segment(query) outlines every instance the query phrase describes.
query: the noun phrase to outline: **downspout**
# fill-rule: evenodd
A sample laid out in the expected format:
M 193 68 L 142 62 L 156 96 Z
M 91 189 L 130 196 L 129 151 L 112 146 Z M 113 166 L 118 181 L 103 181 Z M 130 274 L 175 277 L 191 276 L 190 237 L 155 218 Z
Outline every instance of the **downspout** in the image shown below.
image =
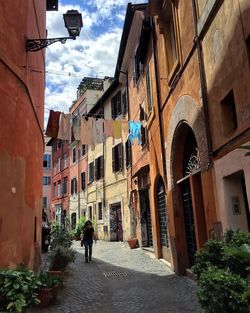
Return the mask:
M 152 40 L 153 50 L 154 64 L 156 83 L 156 90 L 157 100 L 158 116 L 160 135 L 161 147 L 162 157 L 162 161 L 164 178 L 166 178 L 167 173 L 166 168 L 166 157 L 164 143 L 163 124 L 161 111 L 161 102 L 160 83 L 159 78 L 158 61 L 158 57 L 157 50 L 156 46 L 157 46 L 156 36 L 156 32 L 155 23 L 153 17 L 151 17 L 152 31 Z
M 201 92 L 203 105 L 205 124 L 205 128 L 207 140 L 208 150 L 208 162 L 207 169 L 209 169 L 212 165 L 212 142 L 210 134 L 209 112 L 208 105 L 208 99 L 205 74 L 204 66 L 204 62 L 202 52 L 202 48 L 200 39 L 198 35 L 198 30 L 197 26 L 198 22 L 198 16 L 197 12 L 196 1 L 192 0 L 192 5 L 194 22 L 195 32 L 195 36 L 194 40 L 197 46 L 198 61 L 200 78 L 201 86 Z

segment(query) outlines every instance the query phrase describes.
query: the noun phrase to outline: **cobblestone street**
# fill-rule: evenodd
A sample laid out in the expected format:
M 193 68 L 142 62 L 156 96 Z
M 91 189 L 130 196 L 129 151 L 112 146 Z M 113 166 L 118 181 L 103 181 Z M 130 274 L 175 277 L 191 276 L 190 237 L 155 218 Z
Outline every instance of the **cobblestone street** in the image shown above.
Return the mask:
M 84 263 L 84 248 L 81 248 L 79 242 L 74 244 L 77 251 L 77 259 L 67 272 L 64 281 L 64 286 L 58 295 L 56 301 L 47 308 L 41 309 L 36 308 L 28 311 L 28 313 L 78 313 L 82 312 L 89 313 L 93 312 L 100 313 L 111 313 L 115 312 L 124 313 L 175 313 L 188 312 L 192 313 L 201 312 L 195 293 L 195 283 L 186 277 L 179 277 L 173 274 L 162 261 L 150 257 L 148 252 L 146 253 L 140 249 L 130 250 L 127 244 L 119 242 L 108 242 L 98 241 L 93 248 L 93 261 L 90 263 Z

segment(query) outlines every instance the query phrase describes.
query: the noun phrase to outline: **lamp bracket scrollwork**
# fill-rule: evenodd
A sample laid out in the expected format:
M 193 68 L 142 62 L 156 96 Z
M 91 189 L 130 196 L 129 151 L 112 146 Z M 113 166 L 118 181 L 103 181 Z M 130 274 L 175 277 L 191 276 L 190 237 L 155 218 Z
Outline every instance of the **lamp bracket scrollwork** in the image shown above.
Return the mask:
M 77 39 L 74 37 L 61 37 L 59 38 L 55 38 L 37 39 L 28 39 L 26 42 L 26 51 L 30 51 L 33 52 L 38 51 L 49 46 L 50 45 L 56 42 L 60 42 L 63 44 L 65 44 L 68 38 L 69 39 Z

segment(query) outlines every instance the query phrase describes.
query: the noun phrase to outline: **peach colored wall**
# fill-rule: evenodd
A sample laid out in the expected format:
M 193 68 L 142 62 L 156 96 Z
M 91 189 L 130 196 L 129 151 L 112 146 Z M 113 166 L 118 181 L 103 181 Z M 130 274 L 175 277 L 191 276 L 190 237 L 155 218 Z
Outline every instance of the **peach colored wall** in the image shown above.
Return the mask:
M 42 203 L 42 170 L 43 148 L 44 141 L 43 135 L 44 75 L 30 72 L 26 67 L 44 68 L 44 52 L 26 53 L 25 46 L 25 38 L 37 37 L 39 33 L 42 38 L 45 34 L 45 2 L 20 1 L 0 3 L 0 8 L 2 19 L 0 19 L 0 36 L 1 40 L 0 49 L 0 92 L 1 96 L 0 103 L 0 173 L 0 197 L 1 201 L 0 220 L 0 267 L 14 267 L 21 262 L 34 268 L 38 267 L 40 260 L 40 250 Z M 36 242 L 34 242 L 35 222 L 36 216 Z M 36 23 L 35 12 L 36 11 L 38 24 Z

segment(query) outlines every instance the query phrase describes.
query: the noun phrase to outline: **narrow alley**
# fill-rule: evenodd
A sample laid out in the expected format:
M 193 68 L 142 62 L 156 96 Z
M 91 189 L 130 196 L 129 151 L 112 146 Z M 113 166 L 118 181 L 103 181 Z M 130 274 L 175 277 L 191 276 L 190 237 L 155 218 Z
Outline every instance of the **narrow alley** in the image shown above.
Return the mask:
M 69 269 L 64 280 L 64 287 L 59 293 L 56 300 L 49 307 L 42 309 L 32 309 L 27 313 L 78 313 L 82 312 L 89 313 L 93 312 L 98 313 L 111 313 L 115 312 L 124 313 L 173 313 L 188 312 L 192 313 L 201 312 L 195 293 L 196 291 L 195 283 L 187 277 L 176 276 L 163 262 L 152 257 L 149 252 L 138 249 L 130 250 L 127 244 L 120 242 L 112 242 L 98 241 L 93 248 L 93 261 L 90 263 L 84 263 L 84 248 L 79 247 L 81 243 L 77 242 L 73 245 L 77 251 L 77 258 L 75 262 Z

